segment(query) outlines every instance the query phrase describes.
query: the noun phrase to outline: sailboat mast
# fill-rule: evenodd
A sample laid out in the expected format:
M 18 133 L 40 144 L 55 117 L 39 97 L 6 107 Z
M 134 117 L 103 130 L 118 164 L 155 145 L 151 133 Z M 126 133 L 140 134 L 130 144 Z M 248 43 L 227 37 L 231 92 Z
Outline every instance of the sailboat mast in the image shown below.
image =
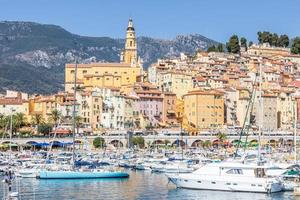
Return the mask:
M 72 129 L 73 135 L 73 147 L 72 162 L 73 162 L 72 165 L 74 171 L 75 167 L 75 139 L 76 123 L 76 101 L 77 79 L 77 60 L 75 57 L 75 63 L 74 80 L 74 93 L 73 110 L 73 125 Z
M 294 162 L 297 163 L 297 102 L 295 97 L 294 100 L 295 101 L 293 105 L 294 109 L 293 108 L 294 112 Z
M 258 162 L 262 161 L 261 160 L 261 137 L 262 133 L 263 119 L 263 110 L 262 93 L 262 66 L 260 63 L 259 68 L 259 112 L 258 110 L 259 114 L 259 125 L 258 142 Z
M 10 150 L 9 155 L 9 165 L 11 165 L 12 157 L 12 139 L 13 125 L 12 127 L 13 121 L 12 122 L 13 118 L 13 109 L 11 109 L 10 118 L 10 139 L 9 152 Z

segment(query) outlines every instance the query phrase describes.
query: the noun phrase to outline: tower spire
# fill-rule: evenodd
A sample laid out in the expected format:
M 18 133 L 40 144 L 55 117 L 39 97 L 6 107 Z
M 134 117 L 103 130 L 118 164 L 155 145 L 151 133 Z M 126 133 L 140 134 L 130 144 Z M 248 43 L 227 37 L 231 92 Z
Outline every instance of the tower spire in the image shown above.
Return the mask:
M 133 65 L 133 66 L 137 64 L 137 59 L 138 61 L 137 54 L 137 47 L 136 40 L 135 31 L 132 18 L 129 18 L 126 34 L 126 38 L 125 47 L 124 51 L 121 54 L 121 62 L 127 63 Z
M 132 18 L 129 18 L 128 24 L 127 31 L 131 30 L 134 31 L 133 23 Z

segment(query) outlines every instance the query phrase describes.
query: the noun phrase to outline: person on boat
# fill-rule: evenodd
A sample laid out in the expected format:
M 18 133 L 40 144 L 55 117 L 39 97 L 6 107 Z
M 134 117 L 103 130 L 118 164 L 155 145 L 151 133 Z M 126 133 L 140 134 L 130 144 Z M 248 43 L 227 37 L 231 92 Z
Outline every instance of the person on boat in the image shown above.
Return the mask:
M 12 178 L 12 173 L 9 169 L 9 171 L 5 172 L 4 180 L 5 182 L 8 186 L 9 192 L 11 192 L 12 188 L 12 182 L 13 176 Z

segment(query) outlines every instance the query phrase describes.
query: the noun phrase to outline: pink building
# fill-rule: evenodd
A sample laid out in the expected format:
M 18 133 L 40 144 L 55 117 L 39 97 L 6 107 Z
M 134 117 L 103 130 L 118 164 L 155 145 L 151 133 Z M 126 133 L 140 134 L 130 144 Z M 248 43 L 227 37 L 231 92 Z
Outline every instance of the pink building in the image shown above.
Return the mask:
M 161 91 L 159 91 L 156 87 L 149 83 L 139 83 L 139 84 L 135 86 L 134 91 L 139 98 L 139 113 L 149 122 L 148 125 L 153 126 L 161 125 L 161 124 L 163 120 L 163 97 Z

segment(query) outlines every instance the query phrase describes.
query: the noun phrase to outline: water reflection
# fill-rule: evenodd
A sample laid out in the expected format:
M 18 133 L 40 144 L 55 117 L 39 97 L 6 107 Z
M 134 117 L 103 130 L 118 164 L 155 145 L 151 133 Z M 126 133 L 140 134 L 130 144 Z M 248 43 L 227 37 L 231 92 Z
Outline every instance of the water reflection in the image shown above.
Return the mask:
M 187 200 L 192 199 L 215 200 L 278 200 L 287 199 L 300 200 L 300 197 L 294 197 L 292 193 L 278 193 L 269 195 L 252 193 L 222 192 L 199 190 L 177 189 L 170 183 L 168 183 L 166 176 L 162 174 L 152 174 L 149 172 L 140 172 L 130 171 L 130 179 L 90 179 L 68 180 L 47 180 L 25 179 L 20 180 L 18 187 L 21 195 L 19 199 L 25 200 L 38 199 L 52 200 L 53 199 L 71 199 L 86 200 L 90 199 L 129 200 L 137 199 L 140 200 L 161 199 L 163 200 L 168 199 L 172 200 L 177 199 Z M 0 190 L 0 196 L 3 197 L 3 190 Z M 3 189 L 3 184 L 1 181 L 0 185 Z

